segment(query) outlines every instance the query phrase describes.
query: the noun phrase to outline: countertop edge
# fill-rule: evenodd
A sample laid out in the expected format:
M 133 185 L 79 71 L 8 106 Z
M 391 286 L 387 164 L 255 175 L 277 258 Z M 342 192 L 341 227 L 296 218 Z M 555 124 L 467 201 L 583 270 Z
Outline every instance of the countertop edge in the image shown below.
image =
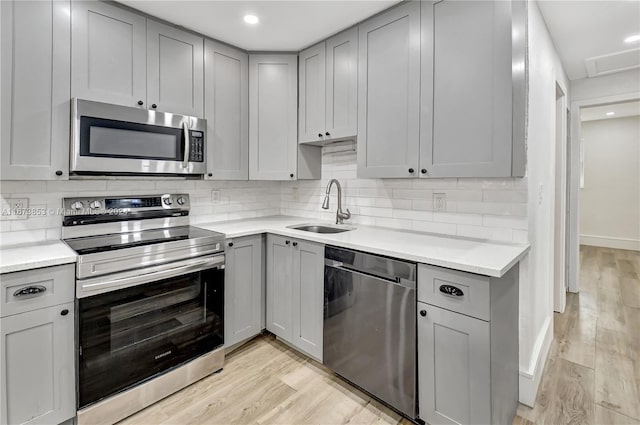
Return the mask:
M 70 264 L 76 263 L 77 259 L 76 255 L 62 257 L 49 259 L 32 261 L 16 264 L 4 265 L 0 266 L 0 274 L 4 274 L 30 270 L 61 265 Z

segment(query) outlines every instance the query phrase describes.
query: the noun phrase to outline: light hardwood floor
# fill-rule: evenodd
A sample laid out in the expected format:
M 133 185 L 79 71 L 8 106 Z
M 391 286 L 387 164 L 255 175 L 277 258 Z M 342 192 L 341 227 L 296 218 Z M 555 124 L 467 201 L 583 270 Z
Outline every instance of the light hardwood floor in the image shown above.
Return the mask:
M 564 314 L 555 316 L 555 337 L 539 390 L 535 408 L 520 406 L 514 424 L 520 425 L 543 424 L 640 424 L 640 253 L 636 252 L 587 247 L 581 247 L 581 294 L 568 294 L 567 309 Z M 256 338 L 228 356 L 222 372 L 206 378 L 123 421 L 121 425 L 173 424 L 177 425 L 198 424 L 327 424 L 395 424 L 410 425 L 408 421 L 337 377 L 318 363 L 299 354 L 270 336 Z

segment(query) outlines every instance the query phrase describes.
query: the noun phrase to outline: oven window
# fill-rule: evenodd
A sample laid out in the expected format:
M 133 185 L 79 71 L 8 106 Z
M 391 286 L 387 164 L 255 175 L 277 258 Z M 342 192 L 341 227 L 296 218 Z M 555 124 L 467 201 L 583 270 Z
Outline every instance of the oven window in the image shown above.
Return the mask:
M 206 270 L 195 273 L 85 298 L 79 300 L 79 408 L 84 407 L 101 399 L 131 387 L 144 380 L 187 362 L 218 347 L 223 345 L 224 289 L 224 270 Z
M 183 161 L 184 143 L 183 129 L 96 118 L 83 116 L 80 125 L 80 155 L 85 156 L 138 159 L 147 159 L 177 161 Z

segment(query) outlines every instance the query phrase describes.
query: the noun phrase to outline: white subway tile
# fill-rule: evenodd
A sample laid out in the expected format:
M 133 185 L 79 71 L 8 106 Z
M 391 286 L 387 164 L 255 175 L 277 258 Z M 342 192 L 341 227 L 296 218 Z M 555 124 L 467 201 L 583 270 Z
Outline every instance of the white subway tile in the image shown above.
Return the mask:
M 512 229 L 508 228 L 492 228 L 479 226 L 465 225 L 457 225 L 457 235 L 467 237 L 491 240 L 504 241 L 512 241 Z
M 528 219 L 524 217 L 502 216 L 486 215 L 483 218 L 482 224 L 487 227 L 498 227 L 515 229 L 524 230 L 528 230 Z
M 431 221 L 433 218 L 433 213 L 429 211 L 415 210 L 397 209 L 393 209 L 393 216 L 394 218 L 414 220 L 425 221 Z
M 457 224 L 478 225 L 482 225 L 482 216 L 478 214 L 464 214 L 460 213 L 438 212 L 433 212 L 433 221 L 438 222 L 450 223 Z
M 527 203 L 527 191 L 521 190 L 484 190 L 482 200 L 490 202 L 502 202 L 523 203 Z

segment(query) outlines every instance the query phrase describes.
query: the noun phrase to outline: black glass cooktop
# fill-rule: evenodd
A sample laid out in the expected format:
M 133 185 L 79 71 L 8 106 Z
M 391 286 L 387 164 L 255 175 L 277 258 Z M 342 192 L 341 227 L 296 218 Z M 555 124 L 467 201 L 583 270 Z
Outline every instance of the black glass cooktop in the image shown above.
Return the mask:
M 111 251 L 122 249 L 176 241 L 209 237 L 219 237 L 223 240 L 223 235 L 219 233 L 191 226 L 181 226 L 168 228 L 146 230 L 134 232 L 120 233 L 67 239 L 63 240 L 75 251 L 80 255 Z

